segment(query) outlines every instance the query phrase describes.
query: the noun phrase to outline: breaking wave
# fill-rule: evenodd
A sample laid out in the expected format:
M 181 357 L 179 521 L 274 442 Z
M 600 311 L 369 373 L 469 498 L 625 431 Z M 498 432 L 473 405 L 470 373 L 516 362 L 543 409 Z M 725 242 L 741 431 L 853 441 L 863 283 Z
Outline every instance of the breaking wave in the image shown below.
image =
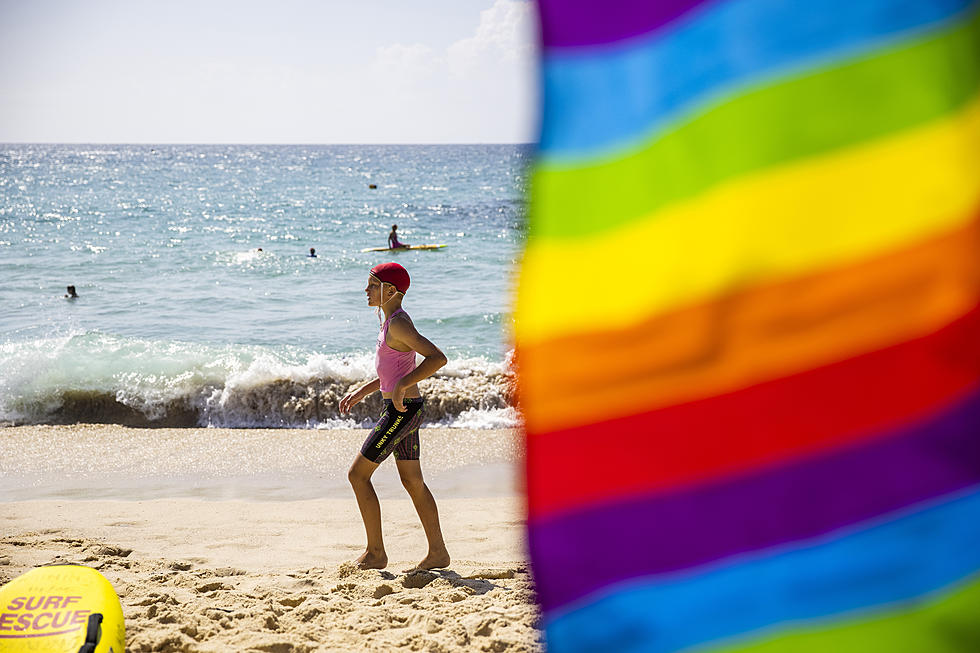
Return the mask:
M 142 340 L 91 332 L 81 334 L 0 345 L 0 419 L 9 424 L 110 423 L 138 427 L 180 427 L 184 426 L 321 428 L 366 426 L 376 419 L 381 407 L 380 393 L 375 393 L 344 416 L 339 415 L 338 402 L 347 392 L 374 376 L 372 353 L 342 355 L 305 352 L 297 349 Z M 514 406 L 514 377 L 510 365 L 478 357 L 453 359 L 437 374 L 419 384 L 426 401 L 426 422 L 441 426 L 475 428 L 516 427 L 519 418 Z

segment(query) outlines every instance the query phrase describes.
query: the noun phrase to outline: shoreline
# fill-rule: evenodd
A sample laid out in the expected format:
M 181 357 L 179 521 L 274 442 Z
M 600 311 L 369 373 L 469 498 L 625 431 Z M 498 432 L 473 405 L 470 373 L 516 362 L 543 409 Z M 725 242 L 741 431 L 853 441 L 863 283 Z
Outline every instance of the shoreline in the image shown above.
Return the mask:
M 202 498 L 206 499 L 299 500 L 353 497 L 345 474 L 369 431 L 362 429 L 131 428 L 119 425 L 81 424 L 0 427 L 0 502 L 32 500 Z M 516 429 L 423 428 L 421 460 L 426 480 L 437 498 L 506 497 L 521 494 L 520 470 L 524 443 Z M 393 463 L 386 461 L 375 474 L 375 485 L 382 500 L 406 498 Z

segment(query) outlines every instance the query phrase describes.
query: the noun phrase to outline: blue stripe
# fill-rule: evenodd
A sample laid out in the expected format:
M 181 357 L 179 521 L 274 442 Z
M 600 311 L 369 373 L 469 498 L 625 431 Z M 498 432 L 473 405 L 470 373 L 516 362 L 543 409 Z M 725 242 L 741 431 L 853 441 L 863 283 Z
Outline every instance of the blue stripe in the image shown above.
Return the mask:
M 736 636 L 781 623 L 820 618 L 873 608 L 920 597 L 967 578 L 980 570 L 980 485 L 970 490 L 901 517 L 833 538 L 820 538 L 808 546 L 779 551 L 766 557 L 744 556 L 740 562 L 692 575 L 639 579 L 626 583 L 567 612 L 546 617 L 546 634 L 550 651 L 672 651 Z M 586 569 L 567 573 L 589 573 Z
M 827 65 L 936 27 L 977 4 L 976 0 L 815 0 L 797 3 L 790 0 L 733 0 L 697 12 L 668 33 L 630 42 L 629 46 L 570 54 L 545 54 L 542 75 L 544 105 L 540 149 L 544 163 L 571 164 L 588 157 L 605 156 L 638 144 L 684 113 L 750 85 Z

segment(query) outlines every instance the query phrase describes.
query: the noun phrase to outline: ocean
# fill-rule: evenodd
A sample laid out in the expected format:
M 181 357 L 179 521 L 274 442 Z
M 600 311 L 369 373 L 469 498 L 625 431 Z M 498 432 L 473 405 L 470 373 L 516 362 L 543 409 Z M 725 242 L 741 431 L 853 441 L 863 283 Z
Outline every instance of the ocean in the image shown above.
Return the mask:
M 524 236 L 523 193 L 532 148 L 518 145 L 344 145 L 316 146 L 208 145 L 6 145 L 0 145 L 0 418 L 6 424 L 116 423 L 136 426 L 292 427 L 309 428 L 360 427 L 376 419 L 380 398 L 362 403 L 349 418 L 337 414 L 336 403 L 350 387 L 371 377 L 378 319 L 363 292 L 370 267 L 392 259 L 408 268 L 413 281 L 403 303 L 419 330 L 447 354 L 450 363 L 424 385 L 428 424 L 472 428 L 516 426 L 509 340 L 512 279 Z M 441 250 L 363 253 L 362 248 L 384 246 L 392 223 L 405 243 L 448 245 Z M 65 299 L 66 286 L 75 285 L 78 299 Z

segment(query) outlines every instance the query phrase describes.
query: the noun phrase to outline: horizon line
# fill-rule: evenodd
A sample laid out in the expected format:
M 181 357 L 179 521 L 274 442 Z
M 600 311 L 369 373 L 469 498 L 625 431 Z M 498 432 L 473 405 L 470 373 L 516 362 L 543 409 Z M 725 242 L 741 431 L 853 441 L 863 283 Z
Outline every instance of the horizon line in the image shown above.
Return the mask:
M 322 146 L 345 145 L 372 146 L 385 145 L 417 145 L 421 146 L 442 145 L 512 145 L 533 146 L 538 143 L 532 141 L 522 142 L 514 141 L 432 142 L 389 142 L 381 143 L 363 142 L 295 143 L 253 142 L 148 142 L 106 141 L 102 142 L 92 141 L 0 141 L 0 145 L 143 145 L 147 146 L 202 145 L 216 145 L 283 146 Z

